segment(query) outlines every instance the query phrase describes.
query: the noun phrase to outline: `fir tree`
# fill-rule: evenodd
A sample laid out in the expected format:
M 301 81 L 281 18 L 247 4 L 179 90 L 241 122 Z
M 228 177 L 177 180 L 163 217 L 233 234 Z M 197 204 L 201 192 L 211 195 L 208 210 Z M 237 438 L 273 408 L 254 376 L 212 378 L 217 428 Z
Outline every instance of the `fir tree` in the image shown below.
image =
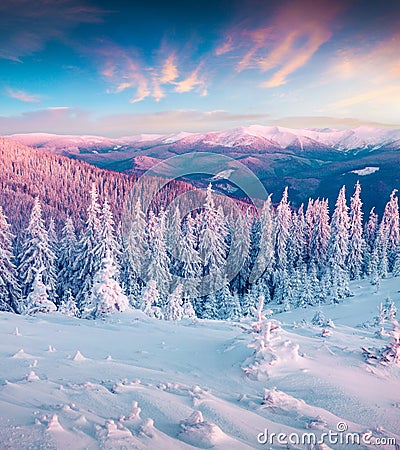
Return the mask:
M 318 269 L 319 272 L 326 265 L 327 252 L 329 243 L 330 235 L 329 213 L 327 200 L 318 200 L 313 204 L 314 214 L 315 214 L 312 221 L 312 225 L 310 241 L 310 248 L 309 250 L 310 258 L 309 257 L 310 267 L 313 263 Z
M 194 319 L 196 318 L 196 314 L 192 304 L 190 298 L 184 298 L 182 308 L 183 306 L 183 319 Z
M 216 293 L 212 292 L 204 298 L 203 304 L 202 307 L 202 316 L 200 316 L 204 319 L 217 319 L 219 318 L 218 314 Z
M 165 301 L 169 292 L 171 277 L 170 270 L 169 272 L 170 259 L 167 253 L 165 238 L 165 212 L 161 211 L 157 217 L 152 211 L 150 215 L 148 227 L 149 247 L 149 265 L 147 271 L 147 276 L 149 280 L 153 280 L 155 281 L 162 301 Z
M 250 285 L 248 292 L 242 297 L 241 309 L 243 317 L 249 317 L 253 315 L 254 308 L 257 307 L 260 295 L 264 295 L 265 288 L 262 282 L 259 278 L 257 281 Z M 268 298 L 270 301 L 269 292 L 268 292 Z
M 38 313 L 48 313 L 56 311 L 57 307 L 50 299 L 48 293 L 48 287 L 44 284 L 42 276 L 43 272 L 47 269 L 43 266 L 38 269 L 34 269 L 35 271 L 35 275 L 31 290 L 27 297 L 24 312 L 27 314 L 32 315 Z
M 49 221 L 48 230 L 48 234 L 49 244 L 52 250 L 56 257 L 58 257 L 58 244 L 59 246 L 58 238 L 56 230 L 54 218 L 52 216 Z
M 234 300 L 233 295 L 230 289 L 228 280 L 225 277 L 224 283 L 224 287 L 219 291 L 217 296 L 218 302 L 218 315 L 219 319 L 225 320 L 227 319 L 231 319 L 232 309 L 232 305 Z
M 393 320 L 393 329 L 391 333 L 391 340 L 381 352 L 381 363 L 387 365 L 400 365 L 400 326 L 399 321 Z
M 12 243 L 14 236 L 10 231 L 10 226 L 1 206 L 0 207 L 0 311 L 21 312 L 21 308 L 20 301 L 21 293 L 15 266 L 13 262 Z
M 227 275 L 229 279 L 232 279 L 232 289 L 242 295 L 243 295 L 246 289 L 250 272 L 250 230 L 247 218 L 245 215 L 239 214 L 235 221 L 232 217 L 231 224 L 231 230 L 230 235 L 232 239 L 230 247 L 230 251 L 228 259 L 231 263 L 227 266 Z
M 287 270 L 287 249 L 289 234 L 289 230 L 291 222 L 292 216 L 288 200 L 288 188 L 286 187 L 283 193 L 282 198 L 277 208 L 276 217 L 275 242 L 275 267 L 278 272 L 282 272 Z
M 96 318 L 105 316 L 112 313 L 123 312 L 129 308 L 129 302 L 117 280 L 118 272 L 114 259 L 109 252 L 103 259 L 101 267 L 95 275 L 93 284 L 92 293 L 91 304 L 94 305 L 93 312 L 93 317 Z
M 144 281 L 147 277 L 146 271 L 147 269 L 148 245 L 146 233 L 146 227 L 147 227 L 145 215 L 142 210 L 139 198 L 134 207 L 131 220 L 126 233 L 123 238 L 123 245 L 124 249 L 123 258 L 123 263 L 122 280 L 132 305 L 137 306 L 140 293 L 144 285 Z
M 362 209 L 362 203 L 360 197 L 361 187 L 358 180 L 355 187 L 355 191 L 351 199 L 350 210 L 349 237 L 349 251 L 347 259 L 347 265 L 350 276 L 350 279 L 359 279 L 361 274 L 364 253 L 365 243 L 363 235 L 362 220 L 363 216 Z
M 142 293 L 141 300 L 141 305 L 140 309 L 148 316 L 154 318 L 156 317 L 156 308 L 159 302 L 160 296 L 157 285 L 155 280 L 150 280 L 145 286 Z
M 288 256 L 288 265 L 291 269 L 295 269 L 301 267 L 305 263 L 307 254 L 307 224 L 306 224 L 303 210 L 303 206 L 302 204 L 297 212 L 298 213 L 294 213 L 289 233 Z
M 98 247 L 101 236 L 100 207 L 98 200 L 98 193 L 95 185 L 93 182 L 90 194 L 91 200 L 87 212 L 87 218 L 85 228 L 77 246 L 76 257 L 74 267 L 75 277 L 72 292 L 77 302 L 78 307 L 83 318 L 93 313 L 94 305 L 90 303 L 92 296 L 93 277 L 97 273 L 101 266 L 102 261 L 95 252 Z
M 396 256 L 397 249 L 400 242 L 399 215 L 398 199 L 396 195 L 398 189 L 394 189 L 391 193 L 389 202 L 386 204 L 382 220 L 382 226 L 384 230 L 384 234 L 386 242 L 386 247 L 388 262 L 388 270 L 392 271 L 394 263 Z
M 332 217 L 331 226 L 331 235 L 328 246 L 328 251 L 327 256 L 332 278 L 331 280 L 333 296 L 334 301 L 336 301 L 348 295 L 349 295 L 348 282 L 348 273 L 346 265 L 347 255 L 348 257 L 349 231 L 349 224 L 348 209 L 345 196 L 345 185 L 340 190 L 336 204 L 335 210 Z
M 199 294 L 199 288 L 201 273 L 201 259 L 196 247 L 197 246 L 196 237 L 194 233 L 194 218 L 189 214 L 184 225 L 184 232 L 179 247 L 178 246 L 180 265 L 181 263 L 180 272 L 180 279 L 179 281 L 182 285 L 183 292 L 182 294 L 184 299 L 197 298 Z
M 22 289 L 22 295 L 25 299 L 31 291 L 37 275 L 40 270 L 40 278 L 46 286 L 48 298 L 51 302 L 56 299 L 55 256 L 49 243 L 48 233 L 45 227 L 42 215 L 42 210 L 39 198 L 36 197 L 32 210 L 28 227 L 27 226 L 25 238 L 19 258 L 18 274 Z
M 373 252 L 375 248 L 375 243 L 378 231 L 379 226 L 378 221 L 378 216 L 375 212 L 373 207 L 370 212 L 369 218 L 364 228 L 364 239 L 365 243 L 364 262 L 364 270 L 367 275 L 371 277 L 371 260 Z
M 71 296 L 72 294 L 74 279 L 74 264 L 76 256 L 76 250 L 77 242 L 74 225 L 71 217 L 68 217 L 62 230 L 61 235 L 61 239 L 59 244 L 58 259 L 58 267 L 57 288 L 58 298 L 63 299 L 65 292 L 71 291 Z
M 199 252 L 203 265 L 203 274 L 201 286 L 201 294 L 206 294 L 215 292 L 223 286 L 223 281 L 225 273 L 225 262 L 228 249 L 225 240 L 227 236 L 228 232 L 222 211 L 216 207 L 212 195 L 212 188 L 210 183 L 207 191 L 204 209 L 201 215 L 201 225 L 199 239 Z
M 380 224 L 377 236 L 375 243 L 377 255 L 377 261 L 378 273 L 380 278 L 386 278 L 388 274 L 389 269 L 388 250 L 388 232 L 387 223 L 383 218 Z
M 79 317 L 79 311 L 76 304 L 75 300 L 70 289 L 66 290 L 62 298 L 62 300 L 58 310 L 59 310 L 59 312 L 65 315 L 72 317 Z
M 168 298 L 165 310 L 165 320 L 176 321 L 180 320 L 184 317 L 183 300 L 183 294 L 182 285 L 178 284 L 173 293 L 168 296 Z

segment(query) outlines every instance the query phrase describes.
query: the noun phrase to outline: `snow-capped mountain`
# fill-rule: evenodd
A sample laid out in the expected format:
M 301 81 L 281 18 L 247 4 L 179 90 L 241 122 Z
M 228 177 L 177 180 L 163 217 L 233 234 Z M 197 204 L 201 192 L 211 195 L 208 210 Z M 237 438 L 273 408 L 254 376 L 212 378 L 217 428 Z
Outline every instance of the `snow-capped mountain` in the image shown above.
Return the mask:
M 364 149 L 377 149 L 393 145 L 400 145 L 400 130 L 361 127 L 343 130 L 331 129 L 291 129 L 283 127 L 252 125 L 247 127 L 240 127 L 228 130 L 203 133 L 193 133 L 181 132 L 167 135 L 153 134 L 144 134 L 128 136 L 113 139 L 99 136 L 87 136 L 61 135 L 41 133 L 25 134 L 16 134 L 8 136 L 27 145 L 60 151 L 70 149 L 91 150 L 89 149 L 125 150 L 132 148 L 140 149 L 146 147 L 175 145 L 188 146 L 202 144 L 206 147 L 222 147 L 231 148 L 246 147 L 255 150 L 263 149 L 298 150 L 310 147 L 324 148 L 332 150 L 348 151 Z
M 302 202 L 306 202 L 309 196 L 329 197 L 332 202 L 341 185 L 346 184 L 351 192 L 357 178 L 362 174 L 363 192 L 366 208 L 375 204 L 380 211 L 392 188 L 399 187 L 400 147 L 400 130 L 361 127 L 343 130 L 325 128 L 321 129 L 293 129 L 276 126 L 251 125 L 222 131 L 199 133 L 180 132 L 166 135 L 156 134 L 144 134 L 114 138 L 95 136 L 84 136 L 44 134 L 16 134 L 9 137 L 26 145 L 85 161 L 103 168 L 130 173 L 143 173 L 158 162 L 177 155 L 195 151 L 219 153 L 239 160 L 256 174 L 268 190 L 279 196 L 285 186 L 289 186 L 293 202 L 298 205 Z M 380 168 L 373 171 L 362 172 L 368 167 Z

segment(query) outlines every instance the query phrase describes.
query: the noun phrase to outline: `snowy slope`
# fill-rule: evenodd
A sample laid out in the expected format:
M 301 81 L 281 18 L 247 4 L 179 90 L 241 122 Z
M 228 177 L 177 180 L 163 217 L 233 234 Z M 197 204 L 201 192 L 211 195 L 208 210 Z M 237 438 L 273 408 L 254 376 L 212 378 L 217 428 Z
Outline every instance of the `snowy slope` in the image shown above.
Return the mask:
M 400 308 L 400 278 L 382 280 L 378 294 L 367 282 L 351 284 L 355 296 L 338 305 L 324 305 L 321 310 L 336 323 L 329 336 L 321 337 L 322 328 L 309 325 L 316 308 L 302 309 L 274 315 L 282 324 L 282 331 L 277 331 L 270 343 L 270 354 L 258 376 L 246 376 L 243 368 L 253 361 L 253 349 L 248 347 L 255 337 L 245 331 L 246 323 L 202 321 L 195 324 L 166 322 L 150 319 L 137 312 L 114 316 L 102 321 L 88 321 L 70 318 L 57 314 L 23 317 L 6 313 L 0 313 L 0 448 L 13 450 L 32 448 L 82 449 L 87 448 L 180 449 L 201 448 L 232 449 L 270 448 L 257 443 L 257 435 L 266 429 L 270 432 L 298 433 L 335 431 L 338 422 L 344 422 L 351 432 L 361 433 L 370 430 L 375 437 L 396 438 L 400 443 L 400 368 L 366 364 L 359 347 L 382 347 L 388 339 L 375 337 L 376 327 L 364 328 L 358 326 L 376 316 L 377 305 L 389 295 Z M 361 445 L 357 448 L 394 448 L 393 445 Z M 347 445 L 333 445 L 334 449 L 348 449 Z M 275 444 L 272 448 L 287 448 Z

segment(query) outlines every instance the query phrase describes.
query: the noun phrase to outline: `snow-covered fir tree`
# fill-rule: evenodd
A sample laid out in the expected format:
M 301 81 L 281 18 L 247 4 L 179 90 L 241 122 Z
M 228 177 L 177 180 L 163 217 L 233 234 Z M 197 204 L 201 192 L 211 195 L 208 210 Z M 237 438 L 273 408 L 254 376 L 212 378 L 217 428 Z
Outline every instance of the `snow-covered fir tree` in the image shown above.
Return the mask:
M 359 279 L 361 275 L 364 254 L 365 244 L 363 233 L 363 221 L 362 204 L 360 196 L 361 188 L 360 184 L 357 180 L 355 191 L 351 199 L 350 208 L 349 235 L 349 250 L 347 258 L 347 265 L 350 276 L 350 279 Z
M 146 233 L 147 224 L 145 215 L 142 210 L 140 198 L 136 202 L 132 212 L 132 216 L 128 222 L 128 228 L 123 237 L 123 262 L 121 272 L 121 280 L 132 305 L 137 306 L 137 301 L 144 284 L 146 277 L 148 250 L 148 245 Z
M 253 239 L 257 237 L 257 233 L 259 233 L 258 242 L 253 241 L 252 246 L 257 245 L 258 249 L 258 253 L 253 250 L 253 260 L 257 254 L 249 282 L 254 283 L 257 279 L 262 278 L 264 285 L 268 284 L 271 280 L 275 263 L 275 255 L 274 251 L 275 243 L 275 231 L 274 212 L 272 206 L 271 194 L 269 195 L 263 206 L 260 218 L 259 226 L 260 230 L 253 230 Z M 254 223 L 254 227 L 257 227 L 257 223 Z
M 197 242 L 194 227 L 194 220 L 191 214 L 189 214 L 184 224 L 183 234 L 178 248 L 180 265 L 180 279 L 179 281 L 182 285 L 184 299 L 197 298 L 199 294 L 199 287 L 201 275 L 201 268 L 202 268 L 200 255 L 197 250 Z
M 289 237 L 289 231 L 292 218 L 292 214 L 290 208 L 288 198 L 288 188 L 286 187 L 283 193 L 282 198 L 277 208 L 276 213 L 275 242 L 275 268 L 277 272 L 281 272 L 287 269 L 287 249 Z
M 32 284 L 32 288 L 26 299 L 24 310 L 24 313 L 31 315 L 39 313 L 49 313 L 57 310 L 56 305 L 51 300 L 48 293 L 48 288 L 43 281 L 42 275 L 45 271 L 47 269 L 43 266 L 37 269 L 33 269 L 35 272 L 34 280 Z
M 263 279 L 258 279 L 257 281 L 251 284 L 247 292 L 241 299 L 241 306 L 242 316 L 249 317 L 253 315 L 254 308 L 257 307 L 260 295 L 265 296 L 266 291 L 268 296 L 266 301 L 269 302 L 270 298 L 269 289 L 266 289 L 263 283 Z
M 389 270 L 388 247 L 388 232 L 387 223 L 383 218 L 380 224 L 375 242 L 376 251 L 377 255 L 377 271 L 380 278 L 387 278 Z
M 170 263 L 170 259 L 167 252 L 165 237 L 165 213 L 162 209 L 157 217 L 152 211 L 150 214 L 148 225 L 148 243 L 149 247 L 148 252 L 148 256 L 149 264 L 147 270 L 147 276 L 149 280 L 153 280 L 155 281 L 162 301 L 165 301 L 169 293 L 170 288 L 171 276 L 169 269 Z
M 203 298 L 203 302 L 201 310 L 201 318 L 206 319 L 218 319 L 219 317 L 219 313 L 217 305 L 218 305 L 217 297 L 215 292 L 213 292 Z
M 337 199 L 331 223 L 331 234 L 328 247 L 327 257 L 331 275 L 332 295 L 332 300 L 337 301 L 349 294 L 348 282 L 349 276 L 346 264 L 348 254 L 349 236 L 349 223 L 348 208 L 346 203 L 345 190 L 345 186 L 343 186 L 340 191 Z
M 364 262 L 363 260 L 364 267 L 364 271 L 367 276 L 371 276 L 371 260 L 373 252 L 375 248 L 375 243 L 378 231 L 379 225 L 378 220 L 378 216 L 375 212 L 375 208 L 373 207 L 370 212 L 368 220 L 364 227 L 364 240 L 365 244 L 364 253 Z
M 53 217 L 50 217 L 48 227 L 48 233 L 49 243 L 52 249 L 54 254 L 57 256 L 58 250 L 58 243 L 59 245 L 56 229 L 55 222 Z
M 64 292 L 61 303 L 58 309 L 59 312 L 65 315 L 72 317 L 78 317 L 79 315 L 79 311 L 76 304 L 75 300 L 70 289 L 69 289 Z
M 182 285 L 178 284 L 174 291 L 169 295 L 167 301 L 165 311 L 165 320 L 176 321 L 180 320 L 184 317 L 183 300 L 183 292 Z
M 250 229 L 247 215 L 239 213 L 237 219 L 231 218 L 231 225 L 230 229 L 231 241 L 229 261 L 233 261 L 227 269 L 227 275 L 232 281 L 231 288 L 240 295 L 245 294 L 250 274 Z
M 40 272 L 40 278 L 46 286 L 48 298 L 52 302 L 56 300 L 56 285 L 55 262 L 55 256 L 51 248 L 49 241 L 48 233 L 43 220 L 41 203 L 38 197 L 36 197 L 34 203 L 31 213 L 29 224 L 26 230 L 21 252 L 19 256 L 18 274 L 22 290 L 22 297 L 26 298 L 33 288 L 38 273 Z
M 387 255 L 388 263 L 388 270 L 392 271 L 394 263 L 396 256 L 397 249 L 400 242 L 399 214 L 398 199 L 396 195 L 398 189 L 396 189 L 391 192 L 390 199 L 386 205 L 385 208 L 382 220 L 382 225 L 383 231 L 385 238 Z
M 58 298 L 63 299 L 65 292 L 70 291 L 72 295 L 74 280 L 74 264 L 76 256 L 76 250 L 77 242 L 74 225 L 71 217 L 67 217 L 65 224 L 61 232 L 61 238 L 59 244 L 57 267 L 58 267 L 57 288 Z
M 230 319 L 237 319 L 238 311 L 238 306 L 240 310 L 240 304 L 238 305 L 236 304 L 236 300 L 230 289 L 228 280 L 225 277 L 224 283 L 224 287 L 219 291 L 217 295 L 218 303 L 218 317 L 223 320 Z
M 148 316 L 154 318 L 163 318 L 159 305 L 160 299 L 160 295 L 158 290 L 157 285 L 155 280 L 149 280 L 149 282 L 144 286 L 143 291 L 141 297 L 141 304 L 140 309 Z
M 182 308 L 183 306 L 183 319 L 195 319 L 196 317 L 195 309 L 194 308 L 190 299 L 191 298 L 184 298 Z
M 393 320 L 393 328 L 391 332 L 391 337 L 390 341 L 381 352 L 381 356 L 380 363 L 387 365 L 400 365 L 400 326 L 399 321 Z
M 225 265 L 228 248 L 226 243 L 226 239 L 228 234 L 228 229 L 221 209 L 216 207 L 214 201 L 212 194 L 212 187 L 209 183 L 203 210 L 201 214 L 201 223 L 199 231 L 199 253 L 202 261 L 203 269 L 202 277 L 200 285 L 200 296 L 211 295 L 212 299 L 203 302 L 203 306 L 208 305 L 211 301 L 215 301 L 215 293 L 222 287 L 226 269 Z M 209 309 L 208 316 L 214 315 L 214 308 Z M 216 317 L 207 317 L 211 319 Z
M 177 250 L 182 239 L 181 219 L 182 221 L 180 210 L 178 204 L 173 211 L 166 218 L 165 235 L 166 245 L 171 258 L 177 258 L 178 256 Z
M 14 236 L 10 231 L 10 226 L 1 206 L 0 207 L 0 311 L 18 312 L 22 312 L 20 301 L 21 293 L 16 268 L 13 261 L 13 248 L 12 243 Z
M 103 317 L 109 314 L 126 311 L 129 307 L 129 302 L 118 281 L 118 270 L 116 266 L 115 261 L 109 250 L 108 254 L 103 258 L 101 267 L 95 275 L 94 278 L 90 304 L 94 305 L 93 312 L 93 318 Z
M 303 205 L 301 205 L 298 211 L 293 214 L 291 226 L 289 232 L 288 255 L 288 265 L 291 269 L 295 269 L 300 267 L 306 262 L 307 252 L 307 226 L 303 210 Z
M 78 243 L 74 268 L 74 273 L 73 294 L 77 302 L 78 307 L 81 313 L 82 317 L 90 316 L 93 311 L 94 305 L 90 304 L 92 296 L 93 277 L 100 268 L 102 262 L 98 257 L 95 252 L 99 244 L 101 233 L 100 210 L 100 205 L 98 199 L 97 188 L 93 182 L 90 194 L 90 203 L 88 207 L 85 227 L 81 237 Z
M 313 215 L 311 222 L 311 226 L 309 248 L 309 263 L 310 265 L 314 264 L 320 272 L 326 263 L 327 253 L 329 243 L 330 235 L 328 200 L 319 200 L 319 199 L 313 203 L 312 211 Z
M 112 257 L 115 263 L 118 261 L 121 253 L 120 245 L 116 237 L 115 224 L 112 212 L 107 198 L 105 198 L 102 206 L 99 218 L 100 218 L 100 237 L 98 245 L 94 250 L 96 257 L 102 260 L 106 257 Z

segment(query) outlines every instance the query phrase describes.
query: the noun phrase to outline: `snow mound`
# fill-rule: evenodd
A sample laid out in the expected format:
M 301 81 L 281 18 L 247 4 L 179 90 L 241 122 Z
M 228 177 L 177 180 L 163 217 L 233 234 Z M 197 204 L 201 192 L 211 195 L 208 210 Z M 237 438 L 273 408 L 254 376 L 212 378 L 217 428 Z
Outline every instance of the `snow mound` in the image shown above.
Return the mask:
M 14 359 L 29 359 L 34 358 L 34 356 L 27 353 L 22 349 L 20 349 L 11 357 Z
M 359 169 L 351 171 L 351 173 L 355 173 L 356 175 L 363 176 L 369 175 L 379 171 L 380 167 L 368 166 L 362 169 Z
M 74 361 L 78 361 L 76 362 L 82 361 L 86 361 L 87 359 L 87 358 L 83 356 L 81 352 L 78 350 L 75 355 L 72 359 Z
M 225 434 L 216 424 L 204 421 L 201 411 L 194 411 L 191 416 L 180 424 L 181 430 L 178 437 L 185 442 L 196 447 L 203 448 L 211 448 L 218 445 L 225 440 L 227 436 Z
M 28 382 L 38 381 L 40 380 L 39 375 L 38 377 L 34 371 L 30 371 L 26 378 Z
M 53 415 L 49 422 L 47 427 L 47 431 L 55 432 L 60 431 L 65 431 L 59 422 L 58 417 L 56 414 L 53 414 Z

